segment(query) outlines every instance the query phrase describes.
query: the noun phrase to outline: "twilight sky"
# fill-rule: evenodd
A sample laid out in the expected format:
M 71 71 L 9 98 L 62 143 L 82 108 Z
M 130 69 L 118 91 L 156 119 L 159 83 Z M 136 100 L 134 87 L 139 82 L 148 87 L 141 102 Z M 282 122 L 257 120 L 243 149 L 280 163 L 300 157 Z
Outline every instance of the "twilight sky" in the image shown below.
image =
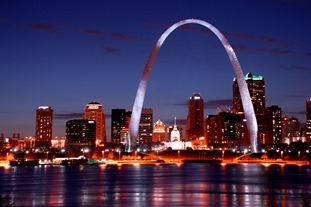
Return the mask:
M 233 1 L 219 0 L 191 0 L 109 1 L 105 0 L 81 1 L 63 1 L 59 0 L 33 1 L 1 0 L 0 5 L 0 119 L 0 132 L 7 136 L 18 133 L 22 136 L 33 136 L 35 132 L 35 112 L 38 106 L 47 105 L 54 109 L 54 129 L 53 136 L 65 136 L 65 122 L 70 119 L 81 118 L 85 105 L 93 100 L 101 103 L 107 116 L 107 135 L 110 140 L 110 116 L 112 108 L 123 108 L 131 110 L 143 69 L 151 51 L 161 34 L 171 25 L 181 20 L 191 18 L 201 19 L 212 24 L 224 34 L 236 52 L 244 73 L 250 72 L 254 75 L 263 75 L 266 83 L 266 106 L 277 105 L 282 108 L 283 116 L 294 116 L 299 118 L 300 122 L 305 123 L 305 102 L 311 95 L 310 83 L 311 69 L 311 0 L 237 0 Z M 205 102 L 205 115 L 215 114 L 217 108 L 230 108 L 232 104 L 232 82 L 234 75 L 231 65 L 226 53 L 217 37 L 201 25 L 189 24 L 175 30 L 164 43 L 154 63 L 147 90 L 144 107 L 154 109 L 154 122 L 160 118 L 166 125 L 170 125 L 176 115 L 179 124 L 183 124 L 187 114 L 187 101 L 194 92 L 200 92 Z

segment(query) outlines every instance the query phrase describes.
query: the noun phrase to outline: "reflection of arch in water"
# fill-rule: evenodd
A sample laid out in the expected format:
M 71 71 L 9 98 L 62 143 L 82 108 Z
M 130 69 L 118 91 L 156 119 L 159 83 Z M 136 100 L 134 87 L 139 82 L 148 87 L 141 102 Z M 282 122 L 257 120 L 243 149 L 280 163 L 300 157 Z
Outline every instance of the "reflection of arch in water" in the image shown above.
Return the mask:
M 238 83 L 239 88 L 247 124 L 247 128 L 250 136 L 251 148 L 252 152 L 257 152 L 257 121 L 255 116 L 253 107 L 248 89 L 246 83 L 244 79 L 244 75 L 235 53 L 234 53 L 233 49 L 227 40 L 221 32 L 213 26 L 207 22 L 197 19 L 187 19 L 178 22 L 174 24 L 165 31 L 161 36 L 153 49 L 145 66 L 139 86 L 137 92 L 132 112 L 130 123 L 129 136 L 127 137 L 127 141 L 126 152 L 132 152 L 137 138 L 140 119 L 149 76 L 152 68 L 153 63 L 158 52 L 163 43 L 170 33 L 180 26 L 191 23 L 199 24 L 211 30 L 218 38 L 221 42 L 227 53 L 231 62 L 234 72 L 236 78 Z

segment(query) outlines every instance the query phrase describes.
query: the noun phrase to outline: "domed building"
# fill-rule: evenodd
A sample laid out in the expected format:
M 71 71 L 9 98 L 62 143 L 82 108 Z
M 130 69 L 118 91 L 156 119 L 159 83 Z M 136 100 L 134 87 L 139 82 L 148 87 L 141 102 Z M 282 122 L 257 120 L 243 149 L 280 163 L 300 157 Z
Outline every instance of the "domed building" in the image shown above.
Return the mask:
M 180 133 L 178 129 L 177 128 L 176 121 L 176 117 L 175 117 L 173 130 L 171 131 L 170 140 L 171 142 L 180 141 Z
M 174 124 L 173 128 L 170 133 L 169 141 L 164 143 L 166 148 L 171 148 L 173 150 L 179 150 L 186 149 L 188 147 L 192 147 L 192 146 L 191 142 L 187 142 L 181 141 L 181 133 L 182 129 L 181 128 L 177 126 L 176 121 L 176 116 L 174 119 Z M 171 127 L 170 128 L 171 130 Z

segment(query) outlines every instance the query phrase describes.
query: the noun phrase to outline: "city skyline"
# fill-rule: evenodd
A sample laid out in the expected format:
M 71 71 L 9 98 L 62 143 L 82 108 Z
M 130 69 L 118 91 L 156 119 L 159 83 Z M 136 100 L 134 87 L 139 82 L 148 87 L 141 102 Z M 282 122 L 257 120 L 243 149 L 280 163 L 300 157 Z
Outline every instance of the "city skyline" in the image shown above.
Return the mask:
M 85 104 L 95 101 L 103 105 L 104 114 L 108 117 L 106 121 L 107 135 L 110 139 L 110 117 L 111 109 L 116 108 L 132 109 L 137 87 L 146 61 L 158 37 L 172 24 L 182 19 L 195 17 L 208 21 L 225 34 L 239 58 L 244 74 L 250 72 L 254 75 L 261 75 L 266 79 L 266 106 L 277 105 L 282 108 L 283 116 L 296 116 L 302 124 L 306 121 L 305 102 L 311 95 L 308 80 L 311 70 L 310 50 L 311 42 L 308 38 L 311 32 L 305 21 L 311 16 L 308 11 L 310 3 L 306 1 L 293 2 L 287 1 L 265 2 L 261 1 L 228 3 L 224 1 L 216 2 L 197 1 L 196 3 L 171 1 L 165 3 L 165 7 L 160 7 L 159 2 L 150 2 L 150 5 L 142 4 L 138 7 L 128 3 L 97 2 L 90 4 L 79 2 L 72 8 L 70 3 L 34 2 L 16 2 L 2 1 L 0 9 L 1 38 L 0 65 L 2 69 L 1 96 L 2 94 L 0 132 L 7 136 L 18 133 L 22 136 L 30 136 L 35 134 L 35 112 L 38 107 L 44 105 L 51 106 L 54 111 L 53 136 L 65 136 L 65 122 L 71 119 L 78 119 L 82 117 Z M 160 119 L 167 125 L 176 118 L 185 121 L 187 114 L 187 99 L 194 93 L 199 92 L 205 102 L 205 115 L 215 114 L 218 107 L 223 108 L 232 107 L 232 88 L 234 75 L 226 54 L 216 37 L 207 30 L 197 25 L 187 25 L 174 32 L 163 47 L 155 61 L 154 68 L 150 79 L 144 107 L 154 109 L 154 120 Z M 237 14 L 230 10 L 235 7 Z M 32 15 L 27 17 L 29 11 Z M 176 8 L 176 13 L 171 11 Z

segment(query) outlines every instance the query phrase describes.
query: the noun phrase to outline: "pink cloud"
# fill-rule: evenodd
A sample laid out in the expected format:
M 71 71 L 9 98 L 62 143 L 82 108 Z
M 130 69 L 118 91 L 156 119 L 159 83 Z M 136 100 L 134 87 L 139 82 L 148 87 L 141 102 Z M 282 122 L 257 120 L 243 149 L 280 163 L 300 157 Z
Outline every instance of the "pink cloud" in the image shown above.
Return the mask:
M 105 52 L 110 54 L 115 53 L 121 51 L 119 49 L 111 47 L 105 47 L 104 50 L 105 48 Z
M 119 39 L 131 40 L 135 40 L 140 39 L 135 36 L 130 35 L 121 33 L 113 33 L 108 36 Z
M 274 38 L 266 36 L 261 36 L 246 34 L 236 33 L 228 32 L 223 33 L 227 36 L 230 36 L 236 39 L 248 40 L 259 41 L 263 42 L 274 43 L 278 41 Z
M 47 32 L 51 34 L 55 33 L 56 32 L 56 28 L 53 26 L 46 24 L 31 24 L 27 26 L 30 26 L 28 27 L 34 30 L 40 31 Z
M 79 30 L 77 31 L 83 34 L 92 35 L 105 35 L 105 33 L 98 30 L 91 29 L 88 29 L 84 30 Z
M 287 66 L 285 68 L 288 70 L 296 71 L 294 70 L 299 71 L 311 71 L 311 67 L 305 66 Z
M 233 49 L 238 50 L 247 51 L 245 50 L 250 50 L 250 48 L 248 46 L 244 45 L 239 44 L 241 45 L 232 45 Z

